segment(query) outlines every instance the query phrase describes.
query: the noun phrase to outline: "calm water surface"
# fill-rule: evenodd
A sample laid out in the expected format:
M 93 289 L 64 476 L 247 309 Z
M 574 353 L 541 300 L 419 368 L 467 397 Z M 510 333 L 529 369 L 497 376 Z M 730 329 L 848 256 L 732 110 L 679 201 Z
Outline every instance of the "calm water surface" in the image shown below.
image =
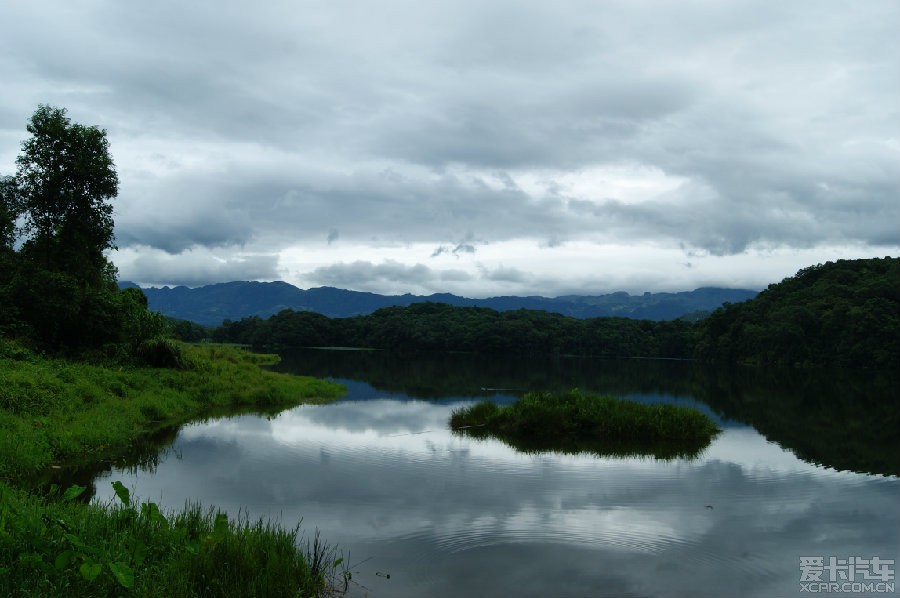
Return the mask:
M 831 451 L 819 448 L 820 420 L 843 417 L 837 428 L 860 426 L 839 407 L 792 423 L 814 429 L 810 437 L 779 433 L 781 422 L 762 419 L 756 424 L 778 440 L 770 440 L 752 425 L 722 414 L 737 412 L 734 396 L 708 390 L 721 387 L 721 378 L 698 376 L 690 364 L 567 362 L 551 364 L 487 363 L 460 357 L 397 363 L 370 355 L 326 356 L 305 354 L 284 360 L 286 369 L 337 378 L 349 387 L 345 399 L 327 406 L 302 406 L 271 417 L 240 416 L 183 427 L 153 467 L 112 469 L 96 478 L 96 501 L 114 500 L 109 481 L 121 480 L 141 498 L 174 508 L 196 500 L 235 513 L 272 517 L 291 527 L 302 518 L 304 531 L 315 530 L 348 553 L 355 583 L 351 596 L 801 596 L 799 556 L 899 558 L 900 548 L 900 480 L 891 469 L 896 430 L 873 432 L 869 441 L 853 433 L 856 444 L 882 443 L 882 447 L 850 447 L 845 434 L 834 436 L 849 448 Z M 691 461 L 520 453 L 497 441 L 479 441 L 453 435 L 446 424 L 452 410 L 487 396 L 506 403 L 525 390 L 573 387 L 647 401 L 667 401 L 698 406 L 715 416 L 724 430 L 700 457 Z M 786 392 L 780 399 L 789 417 L 807 400 Z M 830 466 L 799 458 L 797 453 L 836 461 Z M 839 470 L 848 458 L 858 471 Z

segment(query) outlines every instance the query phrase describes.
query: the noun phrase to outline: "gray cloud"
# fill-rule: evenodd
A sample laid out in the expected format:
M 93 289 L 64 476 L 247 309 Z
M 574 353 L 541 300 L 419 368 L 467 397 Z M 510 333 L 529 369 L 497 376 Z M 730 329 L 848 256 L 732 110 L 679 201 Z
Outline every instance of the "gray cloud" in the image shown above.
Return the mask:
M 313 284 L 342 287 L 351 286 L 362 290 L 385 289 L 389 292 L 396 293 L 409 292 L 430 293 L 442 290 L 441 284 L 467 282 L 474 278 L 470 273 L 456 269 L 436 269 L 420 264 L 409 266 L 393 260 L 386 260 L 378 264 L 367 261 L 343 262 L 317 268 L 309 273 L 305 274 L 305 278 Z
M 277 264 L 278 255 L 236 255 L 226 252 L 222 255 L 195 248 L 172 254 L 147 248 L 135 251 L 125 252 L 118 261 L 120 279 L 133 281 L 143 285 L 155 286 L 172 285 L 199 286 L 223 281 L 242 280 L 274 280 L 278 278 Z
M 439 273 L 421 264 L 407 266 L 391 259 L 380 264 L 376 264 L 366 261 L 357 261 L 350 263 L 339 263 L 332 265 L 318 268 L 306 275 L 308 279 L 321 285 L 343 287 L 351 285 L 361 288 L 377 288 L 386 283 L 390 285 L 398 283 L 402 285 L 427 285 L 439 277 Z
M 448 254 L 458 257 L 462 254 L 475 254 L 477 251 L 476 245 L 472 242 L 475 238 L 470 234 L 466 236 L 466 240 L 458 243 L 453 247 L 442 245 L 439 246 L 432 252 L 431 257 L 437 257 L 441 255 Z
M 524 283 L 529 281 L 531 277 L 527 273 L 515 268 L 502 266 L 494 269 L 482 269 L 483 276 L 486 280 L 505 283 Z
M 0 70 L 5 92 L 0 100 L 0 174 L 11 172 L 27 118 L 40 101 L 66 106 L 74 120 L 107 128 L 122 183 L 116 211 L 118 245 L 126 249 L 149 247 L 177 255 L 195 246 L 235 254 L 249 251 L 273 255 L 298 244 L 425 244 L 463 260 L 486 244 L 528 238 L 562 254 L 574 239 L 643 245 L 665 243 L 715 255 L 738 256 L 759 245 L 801 249 L 855 245 L 880 254 L 900 248 L 900 181 L 896 167 L 900 154 L 900 43 L 894 31 L 900 10 L 891 0 L 841 4 L 802 0 L 760 10 L 757 2 L 663 4 L 626 1 L 541 4 L 391 1 L 377 7 L 352 2 L 316 7 L 277 0 L 249 11 L 235 4 L 158 2 L 137 7 L 107 1 L 65 10 L 43 2 L 21 3 L 3 9 L 8 26 L 0 40 Z M 569 189 L 565 178 L 594 169 L 624 165 L 651 170 L 679 184 L 636 201 L 625 186 Z M 525 183 L 539 178 L 539 190 Z

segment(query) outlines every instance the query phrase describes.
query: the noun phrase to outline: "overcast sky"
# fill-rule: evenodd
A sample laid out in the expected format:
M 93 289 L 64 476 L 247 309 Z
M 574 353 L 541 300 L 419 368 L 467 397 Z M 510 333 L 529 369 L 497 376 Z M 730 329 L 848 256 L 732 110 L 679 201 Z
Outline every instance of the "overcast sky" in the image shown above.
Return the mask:
M 120 194 L 114 202 L 120 278 L 150 285 L 203 284 L 233 280 L 285 280 L 304 288 L 325 285 L 387 293 L 451 292 L 471 296 L 688 290 L 701 286 L 762 288 L 808 265 L 841 258 L 900 256 L 900 1 L 882 1 L 484 1 L 237 1 L 6 0 L 0 42 L 0 174 L 12 174 L 28 120 L 40 102 L 67 108 L 73 121 L 106 129 L 120 179 Z

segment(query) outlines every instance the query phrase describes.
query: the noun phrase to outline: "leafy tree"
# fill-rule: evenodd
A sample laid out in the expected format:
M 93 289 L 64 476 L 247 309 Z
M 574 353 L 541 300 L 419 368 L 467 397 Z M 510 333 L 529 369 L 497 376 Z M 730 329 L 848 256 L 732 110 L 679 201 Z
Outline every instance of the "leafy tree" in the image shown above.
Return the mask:
M 16 222 L 19 212 L 18 192 L 15 177 L 9 176 L 0 177 L 0 333 L 6 334 L 16 330 L 18 321 L 18 311 L 14 301 L 10 282 L 15 271 L 17 257 L 13 249 L 15 238 Z
M 167 325 L 175 339 L 187 342 L 198 342 L 210 338 L 210 330 L 206 327 L 188 320 L 166 317 Z
M 26 127 L 31 136 L 23 142 L 15 177 L 0 177 L 0 332 L 28 338 L 36 345 L 55 352 L 77 353 L 111 344 L 133 354 L 142 343 L 166 334 L 169 328 L 161 315 L 148 312 L 146 297 L 138 290 L 118 291 L 115 266 L 104 255 L 113 246 L 114 236 L 111 200 L 117 195 L 118 180 L 105 131 L 96 127 L 72 123 L 63 109 L 40 105 Z M 22 246 L 17 250 L 14 245 L 17 233 L 21 233 Z
M 7 253 L 12 250 L 15 239 L 15 233 L 16 221 L 20 211 L 19 204 L 18 189 L 15 177 L 9 176 L 0 177 L 0 252 Z
M 102 252 L 113 247 L 114 236 L 111 200 L 118 193 L 118 180 L 105 131 L 96 127 L 71 123 L 64 109 L 40 104 L 26 128 L 32 136 L 22 143 L 22 152 L 17 159 L 16 185 L 24 218 L 26 237 L 23 252 L 46 269 L 69 272 L 92 284 L 100 283 L 108 264 Z

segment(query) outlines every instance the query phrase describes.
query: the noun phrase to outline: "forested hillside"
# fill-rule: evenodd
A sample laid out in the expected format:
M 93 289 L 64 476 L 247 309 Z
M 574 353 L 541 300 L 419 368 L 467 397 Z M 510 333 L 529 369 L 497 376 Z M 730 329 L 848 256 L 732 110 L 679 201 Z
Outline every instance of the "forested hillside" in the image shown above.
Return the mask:
M 900 368 L 900 258 L 886 257 L 882 259 L 841 260 L 802 269 L 795 275 L 769 287 L 755 298 L 742 303 L 724 306 L 700 323 L 696 351 L 698 358 L 727 362 L 787 365 L 826 365 Z
M 459 307 L 436 303 L 420 303 L 405 307 L 383 308 L 368 316 L 331 319 L 319 314 L 286 310 L 266 320 L 249 318 L 236 322 L 226 322 L 214 332 L 214 341 L 236 342 L 276 351 L 293 348 L 316 346 L 366 347 L 402 351 L 460 351 L 478 353 L 510 353 L 536 355 L 573 354 L 615 357 L 656 357 L 689 358 L 692 353 L 694 324 L 682 321 L 659 322 L 621 318 L 578 319 L 536 310 L 520 310 L 501 312 L 489 308 Z
M 148 299 L 150 309 L 174 318 L 188 320 L 207 326 L 217 326 L 227 319 L 234 320 L 256 316 L 265 319 L 285 309 L 316 312 L 334 318 L 340 318 L 371 314 L 378 309 L 388 307 L 404 307 L 417 303 L 433 302 L 462 307 L 485 307 L 500 311 L 523 309 L 540 310 L 579 318 L 622 317 L 662 321 L 712 311 L 726 302 L 740 302 L 755 296 L 756 291 L 738 289 L 702 288 L 691 291 L 630 294 L 623 292 L 592 296 L 571 295 L 553 298 L 534 296 L 522 297 L 506 296 L 475 299 L 444 293 L 426 296 L 408 294 L 400 295 L 384 295 L 327 287 L 303 290 L 284 282 L 235 281 L 192 288 L 182 286 L 142 289 Z M 122 282 L 120 286 L 137 286 L 132 283 Z
M 569 354 L 626 357 L 698 358 L 716 362 L 803 366 L 897 367 L 900 362 L 900 258 L 846 260 L 805 268 L 795 276 L 773 285 L 752 300 L 719 308 L 696 326 L 680 319 L 662 322 L 624 318 L 574 318 L 539 310 L 498 311 L 481 307 L 457 307 L 440 303 L 418 303 L 405 307 L 382 308 L 367 316 L 333 319 L 317 313 L 285 310 L 266 320 L 256 317 L 226 322 L 212 334 L 216 341 L 245 343 L 263 349 L 279 351 L 293 348 L 317 346 L 365 347 L 403 351 L 505 353 L 536 355 Z

